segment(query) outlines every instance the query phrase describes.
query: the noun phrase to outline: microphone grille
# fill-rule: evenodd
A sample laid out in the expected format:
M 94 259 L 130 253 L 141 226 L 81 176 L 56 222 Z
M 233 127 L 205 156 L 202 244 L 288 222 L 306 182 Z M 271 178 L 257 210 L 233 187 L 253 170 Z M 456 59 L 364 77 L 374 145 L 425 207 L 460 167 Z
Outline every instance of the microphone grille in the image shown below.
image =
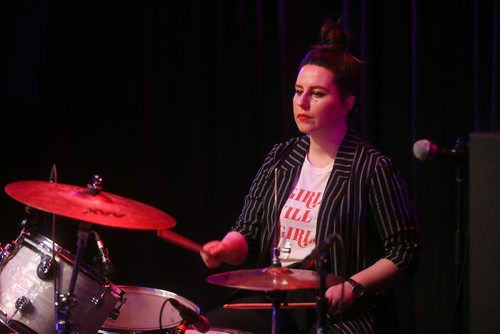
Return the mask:
M 423 161 L 429 159 L 429 154 L 431 150 L 431 143 L 429 140 L 425 139 L 421 139 L 421 140 L 416 141 L 413 146 L 413 150 L 414 156 L 418 159 Z

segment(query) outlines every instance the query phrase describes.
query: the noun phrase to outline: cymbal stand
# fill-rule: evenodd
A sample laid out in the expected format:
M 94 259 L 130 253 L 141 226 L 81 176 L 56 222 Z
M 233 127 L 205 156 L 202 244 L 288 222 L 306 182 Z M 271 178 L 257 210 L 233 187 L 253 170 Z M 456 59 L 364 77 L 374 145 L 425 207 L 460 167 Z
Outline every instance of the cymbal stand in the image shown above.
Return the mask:
M 280 306 L 284 303 L 285 297 L 284 291 L 277 290 L 275 291 L 270 291 L 266 292 L 266 297 L 270 299 L 272 307 L 272 334 L 278 334 L 280 329 L 279 330 L 280 318 L 279 314 L 280 310 Z
M 72 333 L 73 329 L 73 325 L 70 320 L 71 309 L 76 305 L 77 301 L 76 297 L 74 293 L 77 278 L 85 247 L 86 247 L 88 238 L 90 231 L 91 224 L 80 221 L 77 234 L 77 249 L 75 261 L 69 286 L 68 292 L 66 295 L 62 294 L 57 296 L 57 324 L 56 324 L 58 333 L 63 334 Z
M 327 272 L 326 268 L 327 256 L 327 250 L 321 252 L 319 259 L 316 263 L 316 269 L 319 274 L 320 278 L 320 283 L 318 291 L 316 297 L 316 307 L 317 327 L 316 334 L 326 334 L 326 324 L 327 304 L 328 306 L 327 300 L 325 296 L 326 290 L 326 278 Z
M 274 169 L 274 202 L 275 224 L 274 239 L 272 252 L 272 256 L 271 267 L 282 267 L 281 263 L 279 259 L 280 253 L 279 245 L 280 235 L 280 222 L 278 208 L 278 169 L 276 166 Z M 268 293 L 268 297 L 271 299 L 272 305 L 272 334 L 279 334 L 279 318 L 280 306 L 283 299 L 281 295 L 279 297 L 280 291 L 272 291 Z
M 278 170 L 281 163 L 283 162 L 295 145 L 295 141 L 286 146 L 278 157 L 277 154 L 278 150 L 275 152 L 273 168 L 272 169 L 274 173 L 274 215 L 275 213 L 274 222 L 274 232 L 271 267 L 282 267 L 281 263 L 279 259 L 280 253 L 279 245 L 280 235 L 280 213 L 278 209 Z M 275 295 L 282 293 L 282 291 L 270 292 L 271 296 L 273 309 L 272 312 L 272 334 L 279 334 L 279 310 L 282 299 L 282 297 L 279 298 Z
M 334 232 L 321 241 L 311 252 L 304 261 L 304 263 L 310 263 L 314 260 L 318 259 L 316 262 L 316 270 L 320 277 L 320 283 L 316 297 L 316 305 L 317 327 L 316 334 L 323 334 L 327 332 L 326 326 L 327 300 L 325 296 L 326 290 L 326 277 L 328 273 L 326 264 L 328 263 L 328 251 L 336 241 L 339 245 L 337 250 L 340 252 L 342 263 L 342 274 L 345 278 L 346 268 L 344 245 L 342 238 Z M 344 296 L 344 285 L 342 281 L 341 303 L 340 308 L 341 310 Z M 339 317 L 343 316 L 339 311 Z

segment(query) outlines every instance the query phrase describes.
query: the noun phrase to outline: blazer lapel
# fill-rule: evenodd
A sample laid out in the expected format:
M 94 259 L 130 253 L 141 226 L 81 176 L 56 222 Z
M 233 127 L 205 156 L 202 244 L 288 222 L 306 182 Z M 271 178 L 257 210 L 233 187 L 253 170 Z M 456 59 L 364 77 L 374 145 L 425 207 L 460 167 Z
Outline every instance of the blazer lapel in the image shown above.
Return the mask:
M 340 146 L 336 156 L 332 173 L 327 184 L 318 216 L 318 222 L 316 239 L 318 243 L 332 233 L 342 234 L 340 230 L 341 226 L 335 226 L 334 219 L 340 203 L 347 189 L 348 182 L 353 166 L 354 159 L 359 141 L 358 137 L 349 129 Z

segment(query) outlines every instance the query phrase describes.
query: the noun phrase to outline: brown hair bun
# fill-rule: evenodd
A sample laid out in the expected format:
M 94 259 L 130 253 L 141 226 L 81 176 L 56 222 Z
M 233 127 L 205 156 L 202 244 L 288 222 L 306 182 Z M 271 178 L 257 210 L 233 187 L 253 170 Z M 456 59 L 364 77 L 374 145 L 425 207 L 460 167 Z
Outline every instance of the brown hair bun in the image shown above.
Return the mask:
M 327 19 L 323 25 L 320 32 L 320 47 L 330 49 L 334 51 L 346 51 L 348 47 L 348 40 L 344 30 L 340 27 L 338 23 L 331 19 Z

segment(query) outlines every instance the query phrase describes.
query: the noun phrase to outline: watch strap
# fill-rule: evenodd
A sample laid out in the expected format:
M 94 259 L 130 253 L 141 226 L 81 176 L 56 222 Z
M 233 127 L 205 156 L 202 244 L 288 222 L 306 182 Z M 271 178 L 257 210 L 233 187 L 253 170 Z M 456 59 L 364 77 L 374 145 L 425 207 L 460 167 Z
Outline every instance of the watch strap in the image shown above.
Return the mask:
M 345 280 L 351 284 L 353 293 L 356 298 L 363 296 L 365 291 L 364 286 L 363 286 L 352 278 L 347 278 L 347 280 Z

